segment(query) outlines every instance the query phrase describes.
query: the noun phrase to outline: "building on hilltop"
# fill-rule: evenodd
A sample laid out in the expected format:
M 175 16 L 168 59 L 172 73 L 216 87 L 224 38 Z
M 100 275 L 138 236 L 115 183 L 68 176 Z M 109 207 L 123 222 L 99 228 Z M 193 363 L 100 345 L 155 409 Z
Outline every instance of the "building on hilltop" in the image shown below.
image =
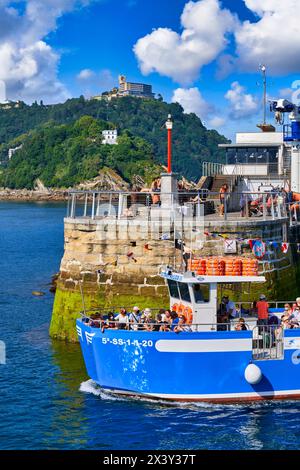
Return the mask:
M 103 132 L 102 130 L 103 141 L 102 139 L 102 144 L 116 145 L 118 144 L 117 140 L 118 136 L 118 131 L 116 130 L 104 130 Z
M 101 100 L 105 100 L 110 101 L 114 98 L 120 98 L 128 96 L 133 96 L 138 98 L 147 99 L 154 99 L 155 95 L 152 90 L 152 85 L 140 83 L 128 82 L 125 75 L 119 75 L 119 88 L 115 87 L 109 92 L 102 93 L 102 95 L 92 97 L 92 99 Z
M 145 84 L 139 83 L 127 82 L 127 80 L 125 76 L 121 75 L 119 77 L 119 94 L 122 96 L 134 96 L 142 98 L 146 98 L 153 99 L 155 95 L 152 91 L 152 85 Z
M 20 108 L 21 104 L 21 101 L 14 102 L 12 101 L 6 101 L 4 102 L 0 102 L 0 109 L 3 110 L 7 110 L 15 108 Z

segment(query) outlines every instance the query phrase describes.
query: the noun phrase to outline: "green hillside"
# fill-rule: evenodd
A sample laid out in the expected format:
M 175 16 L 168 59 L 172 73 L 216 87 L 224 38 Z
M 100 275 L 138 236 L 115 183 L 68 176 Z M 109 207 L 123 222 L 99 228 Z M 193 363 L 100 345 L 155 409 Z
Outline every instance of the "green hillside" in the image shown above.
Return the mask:
M 197 180 L 201 175 L 202 161 L 221 161 L 223 155 L 217 145 L 228 141 L 214 130 L 207 130 L 195 114 L 184 114 L 182 107 L 178 104 L 168 104 L 159 100 L 146 100 L 130 97 L 108 101 L 86 100 L 82 97 L 69 100 L 62 104 L 47 106 L 35 104 L 29 106 L 23 103 L 19 108 L 7 110 L 0 109 L 0 160 L 2 164 L 2 172 L 0 178 L 0 185 L 11 187 L 32 187 L 34 179 L 39 178 L 48 186 L 66 187 L 96 175 L 103 166 L 109 166 L 119 171 L 125 179 L 130 179 L 137 172 L 146 176 L 147 171 L 156 168 L 155 164 L 166 164 L 166 131 L 162 127 L 168 115 L 172 114 L 174 121 L 174 143 L 173 154 L 174 170 L 193 180 Z M 119 145 L 113 147 L 101 145 L 101 131 L 106 128 L 116 127 L 121 135 Z M 9 163 L 7 157 L 8 149 L 22 144 L 23 148 L 17 152 Z M 87 116 L 94 118 L 89 120 Z

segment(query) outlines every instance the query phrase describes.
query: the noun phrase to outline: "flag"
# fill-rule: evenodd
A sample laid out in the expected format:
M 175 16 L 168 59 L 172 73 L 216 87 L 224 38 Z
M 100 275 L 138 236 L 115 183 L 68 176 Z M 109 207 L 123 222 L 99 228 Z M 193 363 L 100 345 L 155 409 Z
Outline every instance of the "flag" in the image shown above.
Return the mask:
M 258 240 L 253 240 L 249 239 L 248 242 L 250 246 L 250 247 L 252 250 L 254 246 L 257 241 Z
M 282 243 L 281 246 L 281 251 L 285 254 L 288 252 L 289 248 L 289 243 Z

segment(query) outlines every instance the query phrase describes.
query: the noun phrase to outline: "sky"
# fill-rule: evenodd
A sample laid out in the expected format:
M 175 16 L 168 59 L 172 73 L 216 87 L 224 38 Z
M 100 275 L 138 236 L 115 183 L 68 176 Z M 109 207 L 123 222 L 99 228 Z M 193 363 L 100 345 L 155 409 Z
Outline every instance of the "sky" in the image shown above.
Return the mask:
M 83 95 L 89 97 L 110 89 L 118 83 L 118 74 L 125 74 L 129 81 L 139 81 L 152 84 L 155 93 L 160 93 L 167 102 L 179 102 L 187 113 L 195 112 L 208 128 L 214 128 L 231 139 L 236 131 L 254 131 L 256 124 L 263 120 L 261 64 L 266 65 L 268 77 L 268 99 L 284 98 L 298 100 L 300 95 L 300 0 L 150 0 L 0 0 L 0 99 L 23 100 L 29 103 L 42 100 L 46 103 L 64 102 L 67 98 Z M 268 120 L 274 124 L 274 117 L 268 112 Z

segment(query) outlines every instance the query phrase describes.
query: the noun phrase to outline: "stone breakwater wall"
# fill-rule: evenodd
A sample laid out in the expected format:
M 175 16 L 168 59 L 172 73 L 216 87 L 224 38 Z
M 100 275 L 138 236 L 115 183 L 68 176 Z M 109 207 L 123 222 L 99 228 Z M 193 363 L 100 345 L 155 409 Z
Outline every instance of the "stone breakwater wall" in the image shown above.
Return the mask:
M 103 218 L 95 220 L 84 218 L 75 219 L 67 218 L 65 222 L 65 251 L 61 264 L 55 297 L 50 332 L 52 337 L 73 341 L 77 341 L 75 326 L 75 320 L 83 308 L 80 290 L 80 281 L 83 287 L 86 309 L 102 307 L 112 310 L 122 306 L 127 307 L 137 305 L 141 308 L 169 308 L 169 299 L 165 282 L 159 275 L 162 266 L 170 265 L 180 267 L 182 260 L 180 249 L 175 249 L 175 239 L 180 237 L 180 221 L 178 227 L 165 227 L 162 222 L 133 219 L 120 220 Z M 293 299 L 297 293 L 298 259 L 291 250 L 286 256 L 279 252 L 269 256 L 268 264 L 261 264 L 261 268 L 267 279 L 266 285 L 252 285 L 250 292 L 247 287 L 236 294 L 231 292 L 235 300 L 244 301 L 256 300 L 258 295 L 263 291 L 269 299 L 280 300 Z M 205 224 L 205 231 L 223 233 L 232 238 L 258 238 L 280 240 L 286 234 L 287 226 L 281 221 L 258 221 L 226 222 L 219 220 Z M 224 239 L 220 237 L 204 236 L 204 228 L 195 227 L 196 222 L 184 226 L 184 239 L 188 248 L 192 251 L 194 256 L 224 255 Z M 250 247 L 240 242 L 238 246 L 238 254 L 242 256 L 252 256 Z M 169 231 L 169 239 L 161 239 Z
M 54 190 L 44 191 L 21 189 L 19 190 L 0 188 L 0 200 L 5 201 L 22 201 L 26 202 L 45 201 L 66 201 L 68 198 L 68 192 L 61 190 Z
M 181 251 L 175 248 L 174 238 L 167 240 L 161 240 L 164 227 L 155 223 L 133 220 L 114 220 L 104 219 L 95 221 L 75 219 L 65 219 L 65 250 L 60 269 L 56 292 L 50 331 L 52 336 L 71 340 L 75 340 L 74 321 L 82 307 L 82 302 L 79 285 L 81 281 L 84 293 L 86 308 L 104 307 L 110 309 L 114 309 L 122 306 L 129 307 L 136 305 L 140 307 L 165 308 L 169 307 L 169 300 L 165 282 L 159 275 L 162 267 L 168 265 L 181 265 Z M 197 236 L 195 234 L 192 239 L 196 243 Z

